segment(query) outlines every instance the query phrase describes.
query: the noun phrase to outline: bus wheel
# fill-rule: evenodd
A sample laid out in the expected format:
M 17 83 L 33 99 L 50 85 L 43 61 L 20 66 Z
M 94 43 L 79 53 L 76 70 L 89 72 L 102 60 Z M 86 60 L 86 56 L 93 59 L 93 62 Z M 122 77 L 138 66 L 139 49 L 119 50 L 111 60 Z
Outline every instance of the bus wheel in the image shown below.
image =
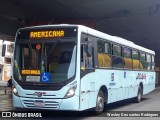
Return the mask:
M 104 93 L 100 90 L 98 94 L 96 102 L 96 106 L 95 110 L 96 114 L 101 114 L 103 112 L 104 108 Z
M 143 87 L 139 86 L 137 96 L 135 99 L 136 104 L 137 103 L 141 102 L 143 91 L 142 93 L 142 88 Z

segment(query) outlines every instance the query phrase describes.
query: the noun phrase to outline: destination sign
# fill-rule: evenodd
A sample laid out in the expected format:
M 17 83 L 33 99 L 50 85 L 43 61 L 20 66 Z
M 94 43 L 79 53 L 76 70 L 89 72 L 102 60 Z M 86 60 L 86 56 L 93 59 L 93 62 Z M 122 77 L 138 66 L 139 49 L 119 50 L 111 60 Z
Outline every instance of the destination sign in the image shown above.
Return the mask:
M 50 27 L 43 27 L 41 28 L 27 28 L 19 30 L 18 35 L 17 33 L 17 38 L 18 42 L 19 40 L 21 41 L 23 39 L 32 39 L 30 40 L 34 39 L 32 40 L 47 39 L 57 38 L 68 37 L 76 37 L 78 32 L 77 29 L 77 27 L 63 27 L 57 28 L 59 27 L 52 27 L 54 28 Z
M 40 70 L 30 70 L 24 69 L 26 70 L 22 70 L 22 74 L 25 75 L 40 75 Z
M 32 32 L 31 30 L 30 34 L 30 38 L 46 38 L 59 37 L 64 37 L 65 32 L 63 31 L 65 30 L 56 30 L 58 31 L 55 30 L 53 31 L 36 31 Z

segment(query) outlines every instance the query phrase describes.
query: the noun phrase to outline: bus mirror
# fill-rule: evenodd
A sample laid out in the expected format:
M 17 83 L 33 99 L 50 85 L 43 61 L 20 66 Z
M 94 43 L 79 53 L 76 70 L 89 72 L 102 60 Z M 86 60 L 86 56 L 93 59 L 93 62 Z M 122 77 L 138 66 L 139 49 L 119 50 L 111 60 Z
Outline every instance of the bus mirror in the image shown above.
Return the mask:
M 2 57 L 6 56 L 5 55 L 6 49 L 6 44 L 3 44 L 2 47 Z

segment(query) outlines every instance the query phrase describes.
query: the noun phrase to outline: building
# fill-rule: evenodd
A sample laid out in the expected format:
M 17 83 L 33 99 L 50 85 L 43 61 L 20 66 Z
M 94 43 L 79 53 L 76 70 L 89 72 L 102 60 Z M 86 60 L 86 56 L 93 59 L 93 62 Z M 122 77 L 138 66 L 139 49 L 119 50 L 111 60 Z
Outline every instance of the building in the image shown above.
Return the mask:
M 0 82 L 5 82 L 11 78 L 11 70 L 12 72 L 11 64 L 11 60 L 13 56 L 13 50 L 14 42 L 12 42 L 4 40 L 0 40 Z M 2 55 L 2 49 L 6 50 L 5 51 L 5 53 L 3 57 Z

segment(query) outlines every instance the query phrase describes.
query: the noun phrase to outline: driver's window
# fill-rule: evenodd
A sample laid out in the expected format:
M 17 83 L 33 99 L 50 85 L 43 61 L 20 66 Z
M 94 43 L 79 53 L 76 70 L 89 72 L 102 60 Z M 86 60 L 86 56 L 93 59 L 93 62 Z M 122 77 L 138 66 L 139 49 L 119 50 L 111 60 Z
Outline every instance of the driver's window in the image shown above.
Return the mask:
M 93 57 L 94 59 L 93 55 L 94 57 L 93 47 L 88 45 L 88 46 L 84 44 L 82 45 L 81 46 L 81 66 L 82 70 L 84 68 L 93 68 L 94 66 L 94 64 Z

